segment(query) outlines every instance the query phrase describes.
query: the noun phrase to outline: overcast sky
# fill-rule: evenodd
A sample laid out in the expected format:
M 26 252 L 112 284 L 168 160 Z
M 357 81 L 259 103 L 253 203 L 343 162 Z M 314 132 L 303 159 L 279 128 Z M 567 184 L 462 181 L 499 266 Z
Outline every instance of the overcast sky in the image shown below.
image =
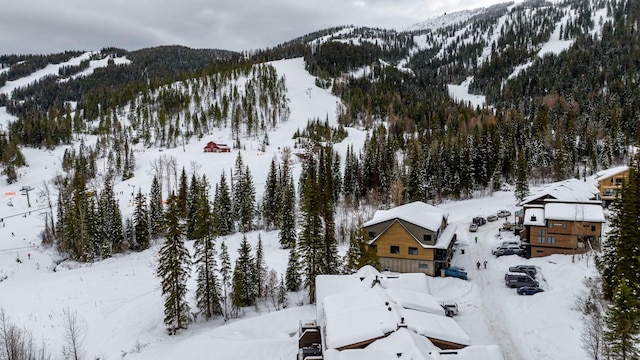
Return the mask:
M 131 50 L 162 45 L 182 45 L 194 48 L 214 48 L 240 51 L 271 47 L 305 34 L 333 26 L 350 25 L 402 29 L 419 22 L 449 12 L 488 6 L 509 0 L 142 0 L 7 0 L 0 5 L 0 54 L 27 53 L 47 54 L 67 50 L 98 50 L 104 47 L 113 46 Z

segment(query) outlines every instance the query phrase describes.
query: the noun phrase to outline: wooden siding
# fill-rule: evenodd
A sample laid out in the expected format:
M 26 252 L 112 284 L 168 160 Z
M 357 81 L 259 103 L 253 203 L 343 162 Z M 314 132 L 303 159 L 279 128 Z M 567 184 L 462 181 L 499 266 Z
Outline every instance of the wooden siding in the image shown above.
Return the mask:
M 432 276 L 440 275 L 436 273 L 436 265 L 435 261 L 427 260 L 414 260 L 395 258 L 383 257 L 379 257 L 380 264 L 382 269 L 388 269 L 394 272 L 410 273 L 421 272 L 427 275 Z
M 552 254 L 579 254 L 587 251 L 591 248 L 587 242 L 591 242 L 592 247 L 599 249 L 601 236 L 602 227 L 602 223 L 547 220 L 547 226 L 543 227 L 539 226 L 529 226 L 526 233 L 531 250 L 531 256 L 534 257 L 546 256 Z M 539 242 L 539 231 L 544 229 L 544 242 Z M 554 242 L 550 243 L 550 238 L 554 238 Z
M 622 182 L 626 180 L 628 176 L 628 169 L 626 171 L 616 174 L 608 178 L 603 179 L 598 182 L 597 186 L 600 193 L 600 198 L 606 201 L 611 201 L 615 199 L 616 195 L 620 190 L 622 186 Z
M 435 232 L 421 227 L 414 224 L 403 221 L 399 219 L 392 219 L 387 221 L 372 225 L 364 228 L 364 233 L 372 239 L 384 232 L 387 228 L 396 226 L 396 225 L 400 224 L 404 227 L 402 231 L 407 232 L 423 245 L 435 245 L 438 235 L 439 235 L 437 231 Z M 430 237 L 431 241 L 424 241 L 425 235 Z
M 377 256 L 382 257 L 416 260 L 426 260 L 430 261 L 434 260 L 434 249 L 424 249 L 406 230 L 400 223 L 396 221 L 382 234 L 378 238 L 374 243 L 377 249 Z M 409 255 L 409 247 L 413 248 L 417 248 L 417 255 Z M 391 253 L 391 246 L 399 246 L 399 253 Z

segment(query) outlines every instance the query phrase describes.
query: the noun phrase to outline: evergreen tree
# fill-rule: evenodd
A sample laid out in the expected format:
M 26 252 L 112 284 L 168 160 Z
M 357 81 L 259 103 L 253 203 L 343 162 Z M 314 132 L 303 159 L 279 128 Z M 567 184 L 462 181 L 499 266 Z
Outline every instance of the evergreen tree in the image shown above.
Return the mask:
M 211 213 L 209 202 L 207 179 L 203 177 L 202 183 L 196 203 L 195 223 L 193 229 L 195 257 L 195 262 L 197 277 L 196 300 L 197 306 L 200 312 L 207 320 L 216 315 L 222 315 L 221 298 L 221 291 L 216 272 L 216 255 L 213 232 L 210 219 Z
M 139 251 L 147 249 L 149 247 L 151 238 L 149 222 L 149 213 L 147 207 L 147 202 L 146 198 L 142 193 L 140 188 L 134 200 L 135 207 L 133 217 L 134 236 L 133 249 Z
M 234 232 L 234 221 L 232 216 L 233 210 L 232 201 L 224 172 L 222 174 L 214 196 L 213 213 L 213 217 L 212 221 L 214 225 L 214 231 L 220 236 L 228 235 Z
M 221 245 L 220 262 L 220 274 L 222 281 L 224 313 L 225 319 L 228 317 L 227 300 L 227 290 L 231 284 L 231 277 L 232 275 L 230 258 L 226 244 L 223 241 Z
M 242 178 L 241 189 L 240 212 L 240 226 L 242 231 L 245 232 L 250 231 L 254 229 L 253 219 L 256 211 L 255 198 L 255 189 L 249 167 L 247 166 Z
M 268 230 L 272 229 L 277 222 L 278 208 L 278 193 L 279 195 L 277 172 L 275 159 L 272 159 L 269 172 L 267 176 L 263 198 L 263 216 L 265 228 Z
M 188 181 L 185 168 L 183 167 L 181 172 L 179 185 L 178 188 L 178 206 L 180 213 L 182 219 L 186 218 L 188 211 L 188 200 L 189 190 Z
M 300 182 L 301 186 L 300 211 L 302 215 L 301 228 L 298 245 L 302 260 L 304 275 L 304 287 L 308 289 L 310 302 L 315 303 L 315 280 L 316 276 L 324 273 L 325 266 L 325 245 L 322 240 L 323 234 L 323 230 L 321 213 L 322 209 L 322 201 L 321 190 L 318 184 L 318 179 L 316 163 L 311 153 L 306 159 L 304 164 Z
M 255 264 L 255 271 L 257 294 L 258 297 L 265 297 L 264 289 L 267 273 L 267 266 L 264 257 L 264 252 L 262 240 L 259 233 L 258 242 L 256 247 Z
M 607 234 L 603 255 L 597 259 L 597 264 L 603 279 L 603 292 L 607 298 L 611 298 L 613 292 L 622 281 L 628 281 L 632 292 L 640 291 L 640 228 L 637 223 L 640 218 L 640 184 L 639 180 L 640 170 L 640 155 L 636 155 L 630 164 L 628 178 L 623 183 L 620 196 L 613 204 L 613 209 L 611 213 L 610 230 Z
M 529 192 L 528 180 L 527 173 L 527 165 L 524 151 L 521 147 L 518 153 L 516 173 L 516 179 L 515 190 L 514 194 L 518 202 L 522 202 L 524 198 L 528 196 Z
M 625 281 L 621 281 L 618 285 L 614 292 L 611 306 L 608 308 L 606 316 L 606 327 L 604 336 L 610 352 L 614 359 L 635 360 L 640 359 L 640 350 L 637 345 L 640 340 L 639 331 L 640 333 L 640 304 L 638 298 L 638 292 L 633 290 Z
M 164 207 L 162 201 L 162 189 L 158 178 L 156 175 L 152 181 L 150 192 L 149 215 L 149 223 L 151 239 L 157 239 L 164 236 Z
M 368 265 L 380 270 L 380 263 L 375 250 L 368 246 L 369 239 L 364 236 L 361 218 L 359 218 L 358 223 L 350 232 L 349 247 L 347 252 L 343 272 L 346 274 L 354 273 L 362 267 Z
M 282 248 L 285 249 L 294 248 L 297 236 L 296 232 L 295 197 L 295 188 L 292 176 L 283 190 L 282 202 L 280 207 L 282 220 L 279 236 L 279 241 Z
M 242 240 L 238 251 L 239 255 L 236 261 L 232 277 L 232 287 L 231 298 L 232 304 L 236 309 L 254 304 L 257 296 L 255 266 L 255 262 L 251 254 L 251 248 L 245 235 Z
M 172 193 L 167 202 L 168 208 L 165 215 L 166 230 L 165 231 L 166 235 L 165 242 L 160 250 L 157 273 L 161 280 L 162 295 L 165 299 L 164 304 L 164 322 L 170 335 L 176 334 L 178 330 L 186 328 L 191 319 L 189 306 L 186 298 L 187 292 L 187 284 L 191 263 L 190 255 L 184 244 L 184 227 L 180 220 L 180 210 L 178 206 L 178 199 L 176 195 Z
M 333 164 L 333 151 L 331 147 L 323 147 L 320 152 L 320 156 L 318 166 L 318 188 L 317 192 L 320 194 L 321 202 L 321 213 L 323 229 L 322 240 L 324 246 L 323 255 L 323 267 L 322 272 L 325 274 L 335 274 L 339 272 L 339 264 L 340 260 L 338 255 L 335 225 L 335 207 L 333 185 L 334 187 Z
M 200 185 L 197 177 L 195 173 L 192 176 L 191 181 L 189 187 L 187 202 L 187 214 L 186 218 L 187 222 L 186 229 L 187 227 L 187 239 L 194 239 L 194 231 L 196 218 L 197 208 L 198 201 L 200 193 Z
M 235 164 L 231 178 L 231 187 L 233 210 L 233 219 L 239 221 L 241 217 L 243 193 L 242 195 L 243 188 L 244 166 L 241 154 L 239 151 L 238 153 Z
M 296 292 L 300 290 L 300 286 L 302 282 L 302 278 L 298 253 L 294 242 L 290 247 L 288 262 L 285 275 L 286 289 L 289 291 Z
M 110 247 L 116 252 L 123 252 L 124 234 L 122 223 L 122 217 L 118 202 L 116 200 L 111 179 L 107 179 L 105 182 L 105 187 L 100 196 L 98 203 L 98 214 L 100 234 L 100 243 Z M 111 249 L 107 252 L 111 253 Z

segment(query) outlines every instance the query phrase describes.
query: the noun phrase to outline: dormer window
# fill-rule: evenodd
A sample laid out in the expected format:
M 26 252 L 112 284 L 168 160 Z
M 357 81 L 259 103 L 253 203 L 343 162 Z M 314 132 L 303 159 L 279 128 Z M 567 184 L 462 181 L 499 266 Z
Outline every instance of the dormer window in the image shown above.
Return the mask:
M 426 242 L 431 242 L 432 240 L 432 235 L 430 234 L 424 234 L 423 237 L 423 241 Z

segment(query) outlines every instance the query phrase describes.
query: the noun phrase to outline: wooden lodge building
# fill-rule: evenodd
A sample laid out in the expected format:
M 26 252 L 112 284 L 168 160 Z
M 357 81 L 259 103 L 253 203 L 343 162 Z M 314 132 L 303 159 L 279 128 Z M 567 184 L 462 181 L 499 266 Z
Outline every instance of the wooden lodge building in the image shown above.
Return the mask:
M 231 151 L 230 147 L 226 144 L 213 142 L 214 141 L 209 141 L 205 147 L 203 148 L 204 152 L 220 153 L 224 153 L 229 152 Z
M 414 202 L 386 210 L 377 210 L 372 219 L 363 224 L 363 228 L 369 239 L 369 248 L 375 248 L 382 268 L 395 272 L 421 272 L 431 276 L 440 275 L 440 270 L 448 267 L 453 255 L 453 245 L 456 239 L 456 226 L 447 224 L 448 212 L 423 202 Z
M 604 212 L 601 201 L 597 200 L 593 201 L 575 202 L 546 199 L 543 205 L 538 204 L 524 205 L 524 229 L 520 234 L 527 251 L 526 255 L 533 257 L 539 257 L 554 254 L 581 254 L 593 249 L 598 250 L 600 246 L 602 233 L 602 226 L 605 221 Z
M 620 193 L 623 182 L 628 178 L 629 170 L 628 166 L 618 166 L 620 167 L 611 168 L 597 173 L 596 176 L 597 187 L 599 191 L 599 195 L 602 200 L 605 207 L 609 205 Z

